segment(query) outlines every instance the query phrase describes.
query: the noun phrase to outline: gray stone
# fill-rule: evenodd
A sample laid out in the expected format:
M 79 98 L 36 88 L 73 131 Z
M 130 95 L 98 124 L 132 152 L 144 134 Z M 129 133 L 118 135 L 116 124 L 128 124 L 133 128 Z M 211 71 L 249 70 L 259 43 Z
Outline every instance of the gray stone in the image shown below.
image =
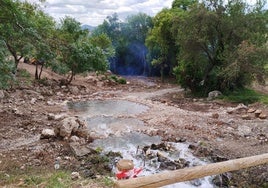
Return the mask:
M 71 141 L 70 146 L 73 152 L 77 157 L 81 157 L 86 155 L 92 153 L 93 150 L 85 145 L 80 145 L 80 144 L 76 142 L 72 142 Z
M 262 112 L 259 116 L 260 119 L 267 119 L 267 115 L 263 113 Z
M 71 178 L 72 180 L 76 180 L 81 178 L 79 172 L 72 172 L 71 174 Z
M 75 95 L 78 95 L 80 92 L 79 88 L 75 86 L 71 86 L 73 87 L 70 87 L 70 92 Z
M 70 137 L 72 133 L 72 132 L 76 132 L 79 127 L 79 124 L 76 118 L 72 117 L 69 117 L 64 119 L 60 122 L 62 123 L 59 129 L 60 129 L 59 132 L 60 136 L 65 137 Z
M 244 125 L 240 125 L 239 127 L 238 125 L 238 135 L 243 136 L 247 136 L 251 135 L 252 130 L 251 129 L 250 127 Z
M 70 141 L 71 142 L 79 142 L 80 138 L 79 140 L 79 137 L 75 136 L 71 136 Z
M 212 100 L 222 95 L 223 94 L 219 91 L 215 90 L 216 91 L 212 91 L 208 93 L 208 100 Z
M 30 102 L 32 105 L 36 103 L 37 99 L 36 98 L 32 98 Z
M 5 98 L 5 94 L 3 90 L 0 90 L 0 99 L 4 99 Z
M 43 131 L 42 129 L 41 137 L 39 138 L 43 139 L 52 138 L 56 136 L 56 135 L 53 129 L 44 129 Z

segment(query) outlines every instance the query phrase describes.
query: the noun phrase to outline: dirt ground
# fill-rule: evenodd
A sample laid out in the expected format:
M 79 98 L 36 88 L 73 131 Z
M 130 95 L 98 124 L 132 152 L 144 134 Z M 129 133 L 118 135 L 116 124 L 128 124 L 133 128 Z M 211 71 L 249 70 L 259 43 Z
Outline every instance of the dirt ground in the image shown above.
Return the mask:
M 76 116 L 68 111 L 65 105 L 67 101 L 83 101 L 95 99 L 120 99 L 132 101 L 148 106 L 149 110 L 136 116 L 149 128 L 144 133 L 151 135 L 161 135 L 164 140 L 178 142 L 188 142 L 195 146 L 195 155 L 205 157 L 214 162 L 268 153 L 268 120 L 255 117 L 255 113 L 248 113 L 249 109 L 261 110 L 263 115 L 268 114 L 268 107 L 262 104 L 252 104 L 248 106 L 224 102 L 220 100 L 194 99 L 185 97 L 185 91 L 174 84 L 163 83 L 157 78 L 135 77 L 125 77 L 128 83 L 123 85 L 110 81 L 100 79 L 95 75 L 77 76 L 70 86 L 61 86 L 59 81 L 65 77 L 53 73 L 49 70 L 44 70 L 41 78 L 46 78 L 39 83 L 29 84 L 22 82 L 20 86 L 3 92 L 4 96 L 0 100 L 0 186 L 5 186 L 5 181 L 1 181 L 2 178 L 13 173 L 26 173 L 31 168 L 41 168 L 49 171 L 54 169 L 54 161 L 59 156 L 65 159 L 65 169 L 75 169 L 80 163 L 72 154 L 68 141 L 60 138 L 50 139 L 40 139 L 41 132 L 46 128 L 53 128 L 59 124 L 58 119 L 48 118 L 52 115 Z M 233 187 L 263 187 L 268 185 L 268 164 L 238 171 L 231 174 L 230 183 Z M 35 66 L 21 63 L 18 68 L 29 71 L 33 78 Z

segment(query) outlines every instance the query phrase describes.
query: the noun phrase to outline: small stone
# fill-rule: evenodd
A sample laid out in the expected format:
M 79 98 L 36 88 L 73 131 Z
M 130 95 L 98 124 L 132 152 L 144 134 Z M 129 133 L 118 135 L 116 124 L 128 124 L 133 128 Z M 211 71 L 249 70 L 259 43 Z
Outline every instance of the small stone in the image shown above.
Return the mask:
M 38 96 L 38 100 L 44 100 L 45 99 L 44 96 L 40 95 Z
M 79 140 L 79 137 L 75 136 L 71 136 L 70 141 L 71 142 L 79 142 L 80 138 Z
M 51 138 L 56 136 L 56 135 L 53 129 L 44 129 L 41 134 L 41 138 L 40 136 L 41 139 L 46 139 Z
M 5 94 L 3 90 L 0 90 L 0 99 L 1 99 L 5 98 Z
M 250 120 L 251 118 L 249 115 L 245 114 L 246 115 L 242 115 L 242 119 L 245 120 Z
M 47 101 L 47 105 L 51 106 L 55 105 L 55 103 L 51 101 Z
M 36 98 L 32 98 L 30 102 L 32 105 L 36 103 L 37 99 Z
M 246 112 L 249 113 L 253 113 L 257 110 L 255 109 L 251 108 Z
M 262 112 L 259 116 L 260 119 L 267 119 L 267 115 L 263 113 Z
M 217 113 L 213 113 L 212 116 L 212 118 L 217 119 L 219 118 L 219 114 Z
M 72 180 L 76 180 L 81 178 L 79 172 L 72 172 L 71 174 L 71 178 Z
M 48 115 L 47 114 L 48 120 L 55 120 L 56 118 L 54 114 L 50 113 Z
M 255 113 L 255 117 L 259 117 L 260 115 L 261 113 L 262 115 L 262 111 L 260 110 L 256 110 Z

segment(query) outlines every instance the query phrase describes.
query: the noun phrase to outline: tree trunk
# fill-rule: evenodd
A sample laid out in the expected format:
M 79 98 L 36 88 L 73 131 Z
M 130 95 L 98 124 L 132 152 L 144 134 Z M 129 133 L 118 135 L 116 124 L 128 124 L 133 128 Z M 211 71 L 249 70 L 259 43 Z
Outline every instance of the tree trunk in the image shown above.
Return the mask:
M 69 85 L 72 81 L 74 77 L 74 75 L 75 75 L 73 70 L 71 71 L 71 75 L 70 79 L 69 79 L 67 84 Z
M 35 68 L 36 66 L 35 73 L 35 79 L 38 80 L 39 79 L 38 74 L 38 63 L 36 62 Z
M 40 80 L 41 79 L 41 75 L 43 70 L 44 63 L 42 63 L 41 66 L 38 78 Z

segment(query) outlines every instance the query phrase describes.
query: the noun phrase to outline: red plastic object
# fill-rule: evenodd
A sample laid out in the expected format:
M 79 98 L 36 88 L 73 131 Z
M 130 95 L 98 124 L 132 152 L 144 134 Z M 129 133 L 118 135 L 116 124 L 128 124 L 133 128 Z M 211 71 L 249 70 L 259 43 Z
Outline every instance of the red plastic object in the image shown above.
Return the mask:
M 118 171 L 116 174 L 117 179 L 126 179 L 138 177 L 137 176 L 140 172 L 141 174 L 142 168 L 134 168 L 134 169 L 126 171 Z

